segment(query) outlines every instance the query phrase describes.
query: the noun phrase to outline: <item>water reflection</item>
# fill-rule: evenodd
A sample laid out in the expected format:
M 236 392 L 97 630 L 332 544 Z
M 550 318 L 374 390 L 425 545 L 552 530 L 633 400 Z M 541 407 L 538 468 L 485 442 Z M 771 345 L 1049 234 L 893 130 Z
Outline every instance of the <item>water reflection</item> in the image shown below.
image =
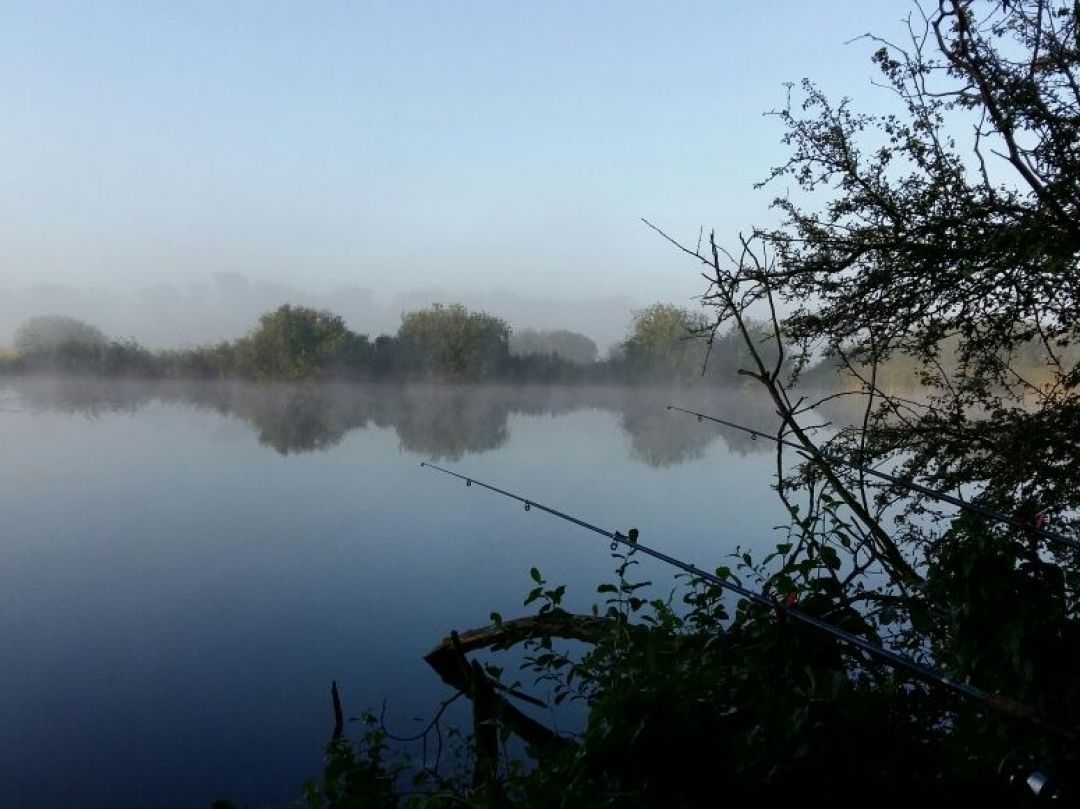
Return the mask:
M 655 402 L 642 402 L 634 398 L 622 410 L 620 421 L 622 428 L 630 436 L 632 457 L 654 468 L 664 468 L 699 459 L 705 455 L 705 449 L 719 436 L 719 431 L 707 423 L 700 424 L 694 419 L 688 417 L 678 418 L 681 414 L 667 412 L 667 418 L 660 419 L 656 417 Z
M 241 384 L 235 383 L 116 382 L 33 379 L 3 381 L 5 410 L 62 412 L 94 417 L 104 413 L 133 412 L 157 403 L 210 410 L 247 423 L 261 444 L 283 455 L 326 450 L 340 443 L 349 432 L 373 426 L 395 430 L 401 449 L 419 456 L 450 461 L 500 448 L 509 440 L 511 415 L 556 416 L 588 408 L 615 413 L 630 442 L 630 457 L 651 467 L 670 467 L 700 458 L 717 438 L 739 456 L 774 450 L 769 441 L 754 441 L 744 433 L 667 410 L 668 403 L 698 409 L 759 429 L 773 430 L 776 418 L 767 399 L 751 390 L 740 390 L 598 387 L 330 385 Z

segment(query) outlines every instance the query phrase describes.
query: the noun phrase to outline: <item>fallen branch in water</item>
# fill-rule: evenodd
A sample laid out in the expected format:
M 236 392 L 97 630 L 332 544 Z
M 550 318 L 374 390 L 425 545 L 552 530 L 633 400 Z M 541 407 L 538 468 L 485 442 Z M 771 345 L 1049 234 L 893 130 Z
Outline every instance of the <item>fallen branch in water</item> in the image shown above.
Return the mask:
M 542 707 L 544 703 L 515 689 L 507 687 L 487 676 L 480 665 L 465 658 L 467 653 L 487 648 L 505 649 L 527 640 L 546 637 L 555 637 L 594 644 L 609 638 L 616 627 L 613 619 L 557 612 L 509 620 L 459 633 L 453 632 L 423 657 L 444 682 L 466 695 L 476 704 L 479 699 L 485 706 L 485 716 L 490 711 L 514 733 L 539 751 L 558 749 L 574 743 L 522 712 L 495 690 L 502 690 L 514 697 Z

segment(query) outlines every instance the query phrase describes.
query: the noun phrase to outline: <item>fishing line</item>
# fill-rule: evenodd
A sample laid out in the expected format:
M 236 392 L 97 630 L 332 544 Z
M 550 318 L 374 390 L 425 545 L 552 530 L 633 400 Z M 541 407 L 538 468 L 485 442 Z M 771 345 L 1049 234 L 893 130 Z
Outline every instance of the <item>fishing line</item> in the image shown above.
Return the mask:
M 613 544 L 623 545 L 727 590 L 814 628 L 886 662 L 895 668 L 903 669 L 923 680 L 976 700 L 995 713 L 1027 722 L 1043 731 L 1073 742 L 1080 741 L 1077 731 L 1060 727 L 1037 716 L 1027 707 L 948 676 L 904 655 L 841 629 L 828 622 L 794 607 L 779 604 L 769 597 L 652 548 L 637 542 L 637 529 L 630 529 L 628 534 L 608 530 L 533 500 L 476 479 L 426 462 L 419 465 L 462 480 L 468 487 L 477 486 L 521 503 L 527 511 L 538 510 L 607 538 Z
M 795 449 L 811 460 L 815 459 L 826 464 L 839 464 L 878 478 L 898 486 L 999 522 L 1018 528 L 1031 535 L 1066 545 L 1074 549 L 1080 549 L 1080 540 L 1061 534 L 1015 516 L 1007 515 L 969 501 L 881 471 L 865 466 L 844 458 L 823 453 L 773 435 L 723 419 L 680 407 L 670 405 L 666 408 L 697 417 L 699 421 L 708 420 L 743 432 L 755 437 L 761 437 L 780 445 Z

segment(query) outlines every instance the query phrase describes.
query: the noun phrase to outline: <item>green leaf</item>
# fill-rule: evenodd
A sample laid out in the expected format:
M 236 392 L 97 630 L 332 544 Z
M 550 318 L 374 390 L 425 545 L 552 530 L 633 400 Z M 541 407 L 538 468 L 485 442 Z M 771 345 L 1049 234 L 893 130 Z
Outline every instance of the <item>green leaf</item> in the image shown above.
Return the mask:
M 539 571 L 535 566 L 530 569 L 530 575 L 533 580 L 538 583 L 542 583 L 543 580 Z
M 823 563 L 830 569 L 834 570 L 838 569 L 841 565 L 839 557 L 835 549 L 828 546 L 823 546 L 820 550 L 820 557 Z

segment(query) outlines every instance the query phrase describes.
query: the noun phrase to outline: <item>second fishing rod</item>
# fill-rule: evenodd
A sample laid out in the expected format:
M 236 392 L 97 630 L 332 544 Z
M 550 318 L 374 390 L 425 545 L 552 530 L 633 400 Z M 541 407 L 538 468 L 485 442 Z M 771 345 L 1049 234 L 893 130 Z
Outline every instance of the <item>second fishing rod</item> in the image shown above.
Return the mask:
M 780 445 L 794 449 L 811 459 L 829 465 L 842 465 L 936 500 L 979 515 L 991 520 L 1018 528 L 1030 535 L 1080 550 L 1080 540 L 1048 529 L 1017 516 L 1008 515 L 967 500 L 861 464 L 843 457 L 825 453 L 798 443 L 724 419 L 669 404 L 668 409 L 697 417 L 699 421 L 706 420 L 740 431 L 755 438 L 760 437 Z
M 536 509 L 604 537 L 612 542 L 651 557 L 766 608 L 777 610 L 783 615 L 863 651 L 897 669 L 905 670 L 926 682 L 938 685 L 979 702 L 989 710 L 1011 719 L 1024 721 L 1044 732 L 1074 743 L 1080 741 L 1080 734 L 1075 730 L 1061 727 L 1041 718 L 1027 707 L 951 677 L 902 654 L 842 629 L 818 617 L 792 606 L 782 605 L 767 596 L 636 541 L 639 533 L 633 528 L 626 534 L 605 529 L 579 518 L 517 494 L 428 462 L 421 462 L 421 466 L 464 481 L 467 487 L 477 486 L 523 504 L 526 511 Z

